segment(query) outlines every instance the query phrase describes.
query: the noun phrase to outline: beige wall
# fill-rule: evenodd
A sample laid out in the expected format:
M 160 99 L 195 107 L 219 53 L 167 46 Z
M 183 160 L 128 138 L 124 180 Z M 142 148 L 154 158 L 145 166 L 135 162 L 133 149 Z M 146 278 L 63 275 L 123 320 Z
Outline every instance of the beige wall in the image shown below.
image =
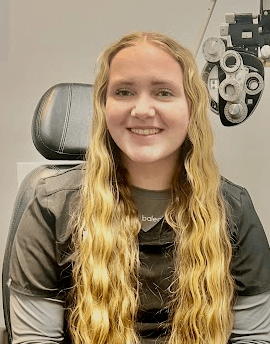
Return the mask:
M 26 0 L 1 0 L 0 11 L 2 17 L 8 19 L 2 26 L 0 40 L 0 73 L 1 77 L 0 90 L 0 141 L 2 166 L 1 171 L 0 264 L 2 264 L 6 238 L 13 206 L 17 191 L 16 164 L 22 162 L 32 163 L 44 160 L 35 149 L 32 143 L 30 131 L 32 115 L 40 97 L 52 85 L 62 82 L 71 82 L 94 83 L 94 66 L 96 58 L 104 47 L 125 33 L 136 29 L 149 30 L 157 30 L 170 34 L 195 51 L 197 42 L 202 30 L 204 21 L 207 15 L 208 0 L 166 0 L 130 0 L 99 1 L 87 0 L 72 1 L 68 0 L 48 1 Z M 270 186 L 267 178 L 270 167 L 268 148 L 270 139 L 268 133 L 270 126 L 270 118 L 267 112 L 269 105 L 267 97 L 270 88 L 269 71 L 266 74 L 267 84 L 263 98 L 254 115 L 245 123 L 237 127 L 226 128 L 221 125 L 216 115 L 211 115 L 217 139 L 216 150 L 222 173 L 234 181 L 247 187 L 249 191 L 269 237 L 270 215 L 267 208 L 267 196 L 270 192 Z M 219 36 L 219 24 L 224 21 L 224 12 L 259 12 L 259 1 L 247 0 L 236 1 L 230 0 L 224 1 L 218 0 L 205 37 Z M 198 53 L 198 61 L 201 68 L 204 63 L 202 56 Z M 5 323 L 0 311 L 0 327 Z

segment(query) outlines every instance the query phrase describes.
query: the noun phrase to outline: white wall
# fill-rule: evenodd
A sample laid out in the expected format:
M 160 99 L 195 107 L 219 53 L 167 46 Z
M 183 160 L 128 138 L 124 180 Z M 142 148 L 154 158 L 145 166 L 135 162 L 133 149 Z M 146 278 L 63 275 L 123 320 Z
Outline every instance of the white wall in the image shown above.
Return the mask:
M 0 113 L 1 119 L 0 132 L 1 162 L 6 167 L 1 169 L 0 220 L 0 264 L 2 265 L 5 243 L 11 214 L 17 190 L 16 162 L 36 162 L 44 160 L 35 149 L 32 143 L 30 131 L 32 117 L 39 99 L 46 90 L 53 85 L 62 82 L 71 82 L 94 83 L 94 67 L 96 59 L 103 48 L 127 32 L 138 29 L 147 30 L 158 30 L 173 35 L 191 47 L 196 45 L 200 30 L 207 12 L 207 0 L 201 0 L 198 5 L 196 0 L 189 1 L 169 0 L 138 0 L 134 1 L 118 0 L 111 1 L 107 0 L 98 1 L 88 0 L 49 0 L 45 1 L 29 0 L 1 0 L 0 15 L 6 19 L 5 31 L 0 37 L 0 47 L 2 51 L 0 59 L 0 73 L 1 77 L 0 90 Z M 0 326 L 4 323 L 1 311 Z M 194 19 L 193 27 L 189 24 Z
M 48 0 L 43 2 L 35 0 L 0 0 L 0 11 L 1 32 L 0 39 L 0 144 L 1 150 L 0 157 L 2 164 L 1 172 L 0 217 L 0 264 L 2 265 L 5 243 L 11 214 L 17 190 L 16 164 L 22 162 L 32 163 L 44 160 L 35 149 L 32 143 L 30 131 L 32 117 L 39 99 L 46 90 L 53 85 L 62 82 L 71 82 L 94 83 L 94 67 L 96 59 L 103 48 L 126 33 L 137 29 L 146 30 L 158 30 L 173 36 L 195 51 L 207 12 L 208 0 L 136 0 L 132 1 L 122 0 L 104 0 L 100 1 L 86 0 Z M 267 177 L 270 167 L 268 148 L 269 144 L 268 128 L 270 128 L 270 119 L 267 113 L 268 105 L 267 95 L 270 87 L 269 72 L 267 70 L 266 77 L 268 83 L 262 100 L 255 113 L 245 124 L 231 128 L 224 128 L 215 114 L 211 115 L 217 138 L 217 156 L 221 166 L 222 173 L 234 181 L 247 187 L 249 191 L 269 237 L 269 229 L 270 215 L 267 208 L 267 196 L 270 192 L 270 187 Z M 224 12 L 259 12 L 259 0 L 224 1 L 218 0 L 205 37 L 219 36 L 219 24 L 224 21 Z M 198 60 L 201 68 L 205 62 L 199 53 Z M 4 324 L 2 313 L 0 313 L 0 327 Z M 1 15 L 5 20 L 1 21 Z

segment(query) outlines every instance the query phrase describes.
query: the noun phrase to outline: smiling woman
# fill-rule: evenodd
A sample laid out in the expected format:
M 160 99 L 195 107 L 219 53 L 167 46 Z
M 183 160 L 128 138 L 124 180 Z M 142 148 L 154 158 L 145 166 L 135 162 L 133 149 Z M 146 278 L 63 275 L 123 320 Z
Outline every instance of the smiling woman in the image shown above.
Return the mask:
M 207 92 L 191 53 L 173 38 L 161 33 L 137 31 L 126 35 L 104 50 L 100 56 L 100 67 L 94 84 L 94 109 L 90 144 L 84 165 L 39 181 L 35 195 L 25 211 L 15 238 L 10 269 L 11 309 L 13 344 L 24 343 L 120 344 L 151 344 L 155 343 L 182 344 L 270 343 L 270 251 L 265 234 L 246 190 L 221 177 L 213 153 L 213 136 L 208 117 L 209 104 Z
M 174 169 L 179 156 L 180 148 L 187 135 L 187 131 L 189 120 L 189 108 L 183 85 L 183 72 L 178 62 L 168 53 L 150 44 L 140 44 L 120 50 L 111 61 L 108 84 L 106 104 L 106 120 L 108 129 L 115 143 L 120 149 L 121 159 L 129 172 L 132 184 L 139 187 L 153 189 L 168 189 Z M 128 82 L 130 88 L 122 90 L 121 87 L 127 86 L 127 80 L 133 80 Z M 148 175 L 146 180 L 142 174 L 142 170 Z M 164 87 L 172 87 L 169 91 Z M 140 181 L 136 176 L 141 175 Z

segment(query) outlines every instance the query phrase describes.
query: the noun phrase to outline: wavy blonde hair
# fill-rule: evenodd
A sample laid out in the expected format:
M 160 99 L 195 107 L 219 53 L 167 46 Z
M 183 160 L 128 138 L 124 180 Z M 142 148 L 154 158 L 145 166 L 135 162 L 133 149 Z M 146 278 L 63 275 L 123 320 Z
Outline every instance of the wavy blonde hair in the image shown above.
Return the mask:
M 191 53 L 173 38 L 161 33 L 153 31 L 147 32 L 136 31 L 126 35 L 105 49 L 99 57 L 100 64 L 94 87 L 94 106 L 91 137 L 91 143 L 87 152 L 85 178 L 82 189 L 80 210 L 76 218 L 75 229 L 73 237 L 74 251 L 72 305 L 69 320 L 69 326 L 74 344 L 135 344 L 140 342 L 135 325 L 139 302 L 139 257 L 137 237 L 141 227 L 137 211 L 131 197 L 127 170 L 121 165 L 118 148 L 113 142 L 107 129 L 105 117 L 106 94 L 111 60 L 121 49 L 138 44 L 148 43 L 166 51 L 178 61 L 183 71 L 185 92 L 190 104 L 190 121 L 187 137 L 182 147 L 180 160 L 175 172 L 171 186 L 172 200 L 165 213 L 165 219 L 175 232 L 174 277 L 170 290 L 171 294 L 171 301 L 168 307 L 170 315 L 168 322 L 169 333 L 167 340 L 168 344 L 226 344 L 232 330 L 232 303 L 234 291 L 234 285 L 230 270 L 232 251 L 226 217 L 226 212 L 221 190 L 221 183 L 219 171 L 213 155 L 213 137 L 208 117 L 209 101 L 207 90 L 201 79 L 194 59 Z

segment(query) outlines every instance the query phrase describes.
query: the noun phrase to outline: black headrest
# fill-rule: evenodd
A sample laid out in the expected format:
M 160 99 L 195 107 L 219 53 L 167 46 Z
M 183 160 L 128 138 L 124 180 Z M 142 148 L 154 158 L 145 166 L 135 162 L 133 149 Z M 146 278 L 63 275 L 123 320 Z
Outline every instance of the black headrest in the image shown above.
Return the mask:
M 83 160 L 89 143 L 89 136 L 92 111 L 93 85 L 76 83 L 61 83 L 52 87 L 43 95 L 36 108 L 32 124 L 32 136 L 33 142 L 39 152 L 46 158 L 50 160 Z

